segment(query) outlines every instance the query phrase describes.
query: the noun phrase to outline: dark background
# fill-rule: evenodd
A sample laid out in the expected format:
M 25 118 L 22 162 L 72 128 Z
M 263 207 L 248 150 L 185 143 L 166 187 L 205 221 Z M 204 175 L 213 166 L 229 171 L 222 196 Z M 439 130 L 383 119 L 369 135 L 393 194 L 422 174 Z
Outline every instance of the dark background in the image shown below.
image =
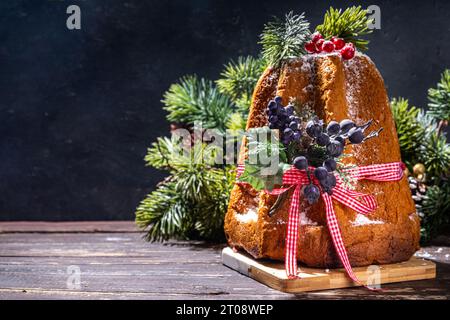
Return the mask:
M 329 4 L 340 7 L 359 2 L 327 1 L 205 1 L 73 0 L 1 1 L 0 11 L 0 220 L 55 220 L 134 219 L 134 208 L 164 175 L 144 166 L 143 159 L 147 148 L 156 137 L 169 133 L 160 101 L 163 92 L 182 75 L 195 73 L 213 80 L 217 78 L 224 64 L 231 58 L 259 52 L 258 37 L 264 25 L 273 15 L 280 16 L 291 10 L 298 13 L 305 11 L 312 26 L 319 24 Z M 450 66 L 450 0 L 436 1 L 366 1 L 363 5 L 378 4 L 382 14 L 381 29 L 370 36 L 371 43 L 368 53 L 380 69 L 391 97 L 407 96 L 414 105 L 426 106 L 426 89 L 436 84 L 442 71 Z M 82 30 L 66 29 L 66 8 L 72 4 L 80 5 L 82 14 Z

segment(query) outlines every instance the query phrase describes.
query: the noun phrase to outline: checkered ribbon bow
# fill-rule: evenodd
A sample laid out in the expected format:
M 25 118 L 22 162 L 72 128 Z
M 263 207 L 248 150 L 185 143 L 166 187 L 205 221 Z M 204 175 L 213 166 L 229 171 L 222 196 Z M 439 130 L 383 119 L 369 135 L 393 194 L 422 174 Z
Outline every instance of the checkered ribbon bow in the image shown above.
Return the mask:
M 352 270 L 342 238 L 341 233 L 333 206 L 333 199 L 352 209 L 361 214 L 367 214 L 375 210 L 377 206 L 374 196 L 357 192 L 344 188 L 340 179 L 337 177 L 337 183 L 331 196 L 327 193 L 321 190 L 321 196 L 325 203 L 327 224 L 334 245 L 341 262 L 350 278 L 357 283 L 362 284 L 358 279 Z M 288 278 L 293 279 L 297 278 L 298 269 L 297 266 L 297 243 L 299 231 L 300 212 L 299 211 L 302 185 L 310 184 L 305 170 L 299 170 L 292 167 L 283 174 L 283 184 L 288 187 L 275 189 L 267 193 L 274 195 L 279 195 L 295 187 L 292 198 L 289 213 L 286 240 L 285 265 Z M 355 180 L 390 181 L 397 181 L 402 178 L 405 165 L 401 162 L 395 162 L 391 163 L 378 164 L 347 169 L 347 173 Z M 313 183 L 321 189 L 320 185 L 315 177 L 311 177 Z M 244 166 L 240 165 L 237 172 L 238 176 L 243 172 Z M 309 167 L 313 171 L 313 167 Z

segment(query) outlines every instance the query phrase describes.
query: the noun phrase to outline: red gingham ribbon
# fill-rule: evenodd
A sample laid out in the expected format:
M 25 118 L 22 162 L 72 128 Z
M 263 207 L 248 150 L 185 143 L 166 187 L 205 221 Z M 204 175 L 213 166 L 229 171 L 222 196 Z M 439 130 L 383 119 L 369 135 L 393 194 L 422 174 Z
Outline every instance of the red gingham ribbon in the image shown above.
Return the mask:
M 342 182 L 337 175 L 337 184 L 331 196 L 325 192 L 320 192 L 325 204 L 327 224 L 334 246 L 341 262 L 350 278 L 357 283 L 362 284 L 355 275 L 350 264 L 334 209 L 332 199 L 337 201 L 354 210 L 358 213 L 367 214 L 375 210 L 377 206 L 375 199 L 372 195 L 365 194 L 344 188 Z M 303 185 L 310 184 L 305 170 L 299 170 L 292 167 L 283 174 L 283 185 L 287 185 L 290 187 L 275 189 L 267 193 L 274 195 L 278 195 L 288 190 L 293 187 L 295 187 L 290 206 L 288 220 L 286 240 L 285 267 L 288 278 L 293 279 L 297 278 L 298 271 L 297 262 L 297 244 L 299 229 L 300 211 L 299 213 L 301 190 Z M 387 181 L 397 181 L 402 178 L 405 165 L 401 162 L 392 162 L 394 163 L 378 164 L 352 168 L 346 170 L 352 179 L 358 180 Z M 244 165 L 239 165 L 237 169 L 238 178 L 244 171 Z M 320 186 L 316 178 L 312 176 L 311 179 L 314 184 Z M 309 170 L 314 171 L 313 166 Z

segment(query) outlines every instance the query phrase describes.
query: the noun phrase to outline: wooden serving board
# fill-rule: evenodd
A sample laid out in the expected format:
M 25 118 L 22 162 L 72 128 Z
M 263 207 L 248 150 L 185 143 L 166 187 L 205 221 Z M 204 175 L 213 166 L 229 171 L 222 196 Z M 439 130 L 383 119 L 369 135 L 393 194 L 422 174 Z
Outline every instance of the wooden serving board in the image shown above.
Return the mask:
M 267 260 L 256 260 L 246 254 L 234 251 L 228 247 L 223 249 L 222 254 L 222 260 L 223 264 L 231 268 L 274 289 L 285 292 L 292 293 L 359 286 L 359 284 L 353 282 L 346 274 L 344 269 L 322 269 L 301 267 L 300 279 L 288 280 L 286 275 L 283 262 Z M 376 279 L 380 279 L 381 284 L 416 280 L 431 279 L 436 277 L 436 267 L 434 263 L 430 261 L 413 257 L 408 261 L 392 264 L 364 267 L 356 267 L 353 270 L 357 277 L 366 285 L 376 284 Z

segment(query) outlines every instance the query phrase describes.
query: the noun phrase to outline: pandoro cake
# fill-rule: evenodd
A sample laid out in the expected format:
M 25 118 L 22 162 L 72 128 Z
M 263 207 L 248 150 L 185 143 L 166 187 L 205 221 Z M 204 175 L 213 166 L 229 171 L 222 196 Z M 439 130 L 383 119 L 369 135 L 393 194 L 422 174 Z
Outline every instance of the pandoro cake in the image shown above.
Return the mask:
M 360 166 L 401 161 L 399 144 L 383 80 L 375 65 L 368 56 L 358 53 L 350 60 L 344 60 L 338 53 L 322 54 L 308 54 L 285 62 L 278 68 L 268 67 L 261 76 L 253 93 L 251 108 L 246 129 L 265 126 L 268 122 L 266 111 L 267 103 L 277 95 L 281 97 L 284 105 L 293 99 L 310 108 L 324 121 L 350 119 L 360 123 L 373 119 L 376 126 L 385 128 L 378 138 L 369 140 L 363 144 L 346 146 L 344 162 Z M 374 195 L 378 205 L 375 211 L 367 215 L 359 214 L 335 201 L 334 206 L 351 266 L 391 263 L 408 260 L 419 247 L 420 225 L 406 177 L 399 181 L 391 182 L 359 181 L 356 185 L 356 191 Z M 248 184 L 235 184 L 231 194 L 228 210 L 225 219 L 225 233 L 230 246 L 247 252 L 255 258 L 267 258 L 284 261 L 286 231 L 291 194 L 285 198 L 274 214 L 269 215 L 269 211 L 278 197 L 256 191 Z M 327 228 L 324 204 L 321 198 L 317 203 L 310 205 L 304 199 L 301 203 L 297 257 L 298 261 L 310 267 L 332 268 L 341 266 Z M 243 163 L 246 155 L 245 143 L 242 143 L 239 162 Z

